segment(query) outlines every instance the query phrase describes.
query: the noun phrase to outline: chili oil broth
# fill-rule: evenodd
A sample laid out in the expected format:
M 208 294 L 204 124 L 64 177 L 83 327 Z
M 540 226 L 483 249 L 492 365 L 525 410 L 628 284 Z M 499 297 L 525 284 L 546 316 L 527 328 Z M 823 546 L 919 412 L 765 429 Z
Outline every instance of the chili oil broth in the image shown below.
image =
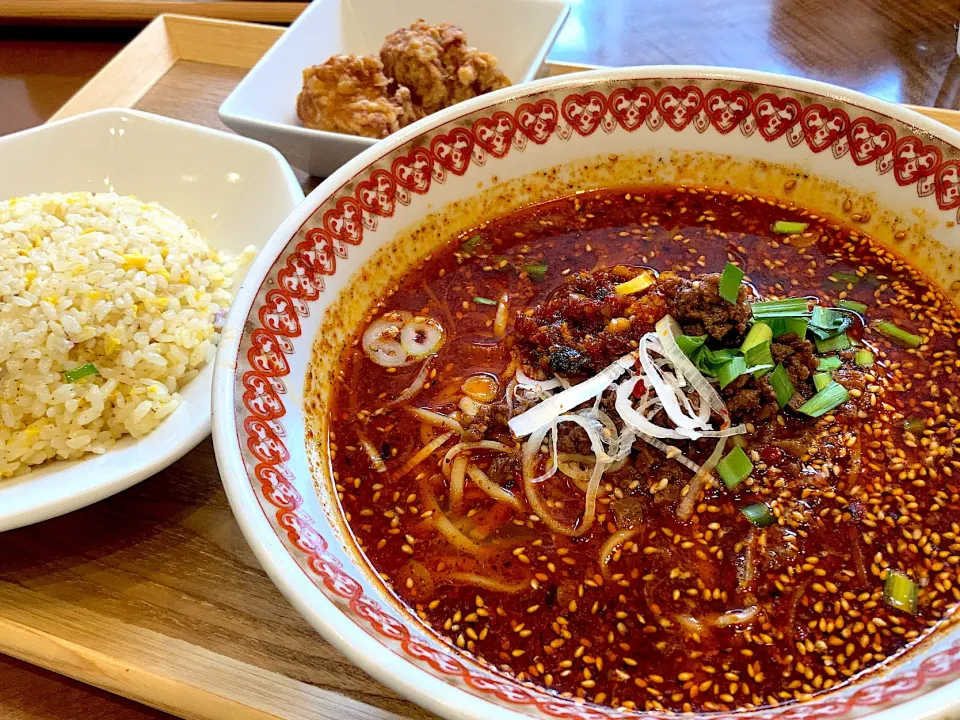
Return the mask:
M 468 483 L 462 528 L 485 538 L 483 554 L 459 552 L 423 518 L 427 487 L 446 508 L 445 486 L 434 478 L 442 451 L 398 480 L 393 473 L 429 439 L 405 409 L 388 404 L 414 380 L 420 365 L 389 371 L 368 360 L 357 342 L 344 353 L 329 424 L 335 482 L 349 525 L 370 562 L 399 597 L 438 634 L 499 670 L 566 696 L 627 708 L 697 711 L 776 705 L 806 698 L 846 682 L 919 641 L 960 601 L 960 488 L 955 477 L 959 403 L 956 373 L 958 328 L 954 307 L 917 272 L 858 232 L 779 201 L 706 189 L 645 187 L 584 193 L 524 209 L 457 238 L 404 278 L 377 308 L 428 314 L 448 332 L 427 386 L 409 404 L 444 412 L 455 410 L 464 377 L 480 371 L 500 377 L 501 398 L 511 357 L 513 316 L 547 297 L 571 273 L 625 264 L 690 275 L 721 271 L 728 260 L 742 267 L 749 282 L 765 297 L 816 295 L 828 306 L 843 298 L 865 303 L 869 320 L 887 319 L 925 338 L 920 350 L 904 350 L 859 323 L 849 334 L 876 353 L 877 363 L 861 372 L 843 368 L 836 377 L 849 388 L 852 401 L 814 422 L 787 412 L 766 427 L 748 427 L 747 445 L 756 469 L 734 493 L 715 481 L 686 523 L 675 516 L 679 487 L 664 488 L 656 475 L 625 489 L 602 485 L 597 524 L 581 539 L 554 535 L 541 523 L 493 501 Z M 617 528 L 608 502 L 626 493 L 644 500 L 643 532 L 613 553 L 606 577 L 600 568 L 599 549 Z M 889 567 L 906 571 L 921 585 L 918 615 L 912 616 L 884 605 L 882 573 Z M 558 518 L 573 524 L 582 511 L 583 496 L 560 474 L 540 487 Z M 709 620 L 755 600 L 761 611 L 748 625 L 709 628 Z M 474 298 L 498 299 L 508 293 L 512 318 L 504 341 L 491 332 L 496 308 Z M 764 530 L 753 526 L 739 510 L 754 502 L 769 502 L 778 523 Z M 357 439 L 362 424 L 385 460 L 388 473 L 374 472 Z M 805 235 L 787 239 L 769 230 L 778 219 L 811 223 Z M 451 580 L 459 573 L 477 573 L 507 586 L 508 593 Z M 792 438 L 810 445 L 799 459 L 772 443 Z M 525 267 L 547 264 L 543 280 L 530 278 Z M 485 468 L 492 456 L 479 453 L 477 463 Z M 511 489 L 523 500 L 519 476 Z M 710 448 L 689 453 L 701 461 Z

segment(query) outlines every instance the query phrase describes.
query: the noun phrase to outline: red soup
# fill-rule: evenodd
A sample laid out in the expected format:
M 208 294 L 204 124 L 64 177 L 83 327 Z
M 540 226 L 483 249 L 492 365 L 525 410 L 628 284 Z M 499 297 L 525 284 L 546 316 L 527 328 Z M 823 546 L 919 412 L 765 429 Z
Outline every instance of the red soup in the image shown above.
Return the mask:
M 336 484 L 348 522 L 370 563 L 405 604 L 439 636 L 498 670 L 566 697 L 626 708 L 689 711 L 729 710 L 794 703 L 848 682 L 928 636 L 960 599 L 960 483 L 954 476 L 960 419 L 956 372 L 958 327 L 955 307 L 918 272 L 855 230 L 785 203 L 705 188 L 643 187 L 586 193 L 526 208 L 450 241 L 384 298 L 343 358 L 329 426 Z

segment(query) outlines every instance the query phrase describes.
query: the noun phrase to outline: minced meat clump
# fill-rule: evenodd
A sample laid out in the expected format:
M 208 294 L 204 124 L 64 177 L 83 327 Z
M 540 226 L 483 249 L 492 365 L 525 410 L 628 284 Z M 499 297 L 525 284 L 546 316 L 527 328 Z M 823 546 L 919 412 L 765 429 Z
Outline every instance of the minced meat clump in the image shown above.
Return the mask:
M 656 290 L 666 301 L 668 313 L 675 318 L 686 335 L 707 335 L 714 340 L 738 345 L 742 339 L 751 316 L 749 304 L 751 299 L 749 287 L 741 283 L 737 304 L 732 304 L 721 297 L 719 293 L 720 274 L 706 274 L 690 281 L 674 274 L 666 273 L 658 279 Z
M 703 274 L 690 279 L 668 272 L 660 274 L 653 285 L 639 293 L 617 295 L 616 286 L 643 273 L 644 268 L 617 266 L 612 268 L 575 274 L 542 302 L 519 316 L 515 327 L 526 364 L 548 376 L 588 376 L 597 373 L 620 357 L 637 349 L 640 339 L 668 314 L 676 320 L 686 335 L 706 337 L 710 349 L 739 348 L 746 334 L 751 316 L 750 302 L 758 300 L 749 285 L 741 284 L 736 304 L 730 303 L 719 295 L 720 274 Z M 734 421 L 750 420 L 761 421 L 774 417 L 780 408 L 768 378 L 743 375 L 723 389 L 721 393 Z M 812 342 L 794 335 L 784 335 L 771 345 L 774 362 L 782 363 L 798 392 L 793 401 L 801 403 L 813 394 L 811 378 L 818 364 Z
M 779 410 L 776 395 L 769 381 L 769 374 L 756 379 L 751 375 L 743 375 L 735 380 L 721 391 L 725 404 L 735 422 L 750 420 L 756 422 L 761 422 L 773 418 Z M 790 405 L 798 407 L 814 393 L 811 378 L 819 363 L 813 344 L 809 341 L 792 334 L 785 334 L 771 344 L 771 354 L 775 363 L 782 363 L 797 392 Z
M 650 289 L 637 294 L 617 295 L 616 286 L 636 276 L 645 269 L 617 266 L 610 269 L 576 274 L 555 291 L 549 298 L 518 318 L 516 330 L 531 364 L 549 374 L 574 375 L 592 375 L 637 348 L 641 337 L 652 330 L 657 322 L 667 314 L 673 316 L 687 335 L 707 335 L 713 340 L 731 346 L 739 344 L 745 333 L 750 315 L 750 287 L 741 284 L 737 304 L 731 304 L 719 296 L 719 274 L 704 274 L 690 280 L 671 273 L 662 273 Z

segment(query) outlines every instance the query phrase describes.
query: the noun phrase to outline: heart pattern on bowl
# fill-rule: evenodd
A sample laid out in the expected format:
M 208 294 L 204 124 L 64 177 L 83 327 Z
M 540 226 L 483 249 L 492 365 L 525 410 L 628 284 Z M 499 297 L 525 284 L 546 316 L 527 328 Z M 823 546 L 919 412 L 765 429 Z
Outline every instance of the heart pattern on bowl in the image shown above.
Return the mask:
M 960 207 L 960 160 L 950 160 L 940 166 L 935 175 L 937 203 L 942 210 L 949 210 Z
M 703 92 L 695 86 L 687 86 L 681 89 L 669 86 L 661 90 L 657 98 L 657 106 L 667 124 L 676 131 L 681 131 L 692 122 L 699 112 L 703 103 Z
M 574 130 L 582 136 L 591 135 L 599 126 L 607 111 L 607 98 L 599 92 L 591 91 L 583 95 L 576 94 L 570 95 L 563 101 L 561 108 L 563 116 Z
M 433 140 L 431 147 L 433 158 L 445 168 L 456 175 L 463 175 L 469 166 L 475 144 L 475 135 L 463 128 L 456 128 L 447 135 L 439 135 Z M 419 192 L 425 192 L 425 189 Z
M 728 91 L 724 88 L 718 88 L 709 92 L 704 101 L 704 106 L 709 117 L 719 133 L 724 134 L 731 132 L 750 114 L 752 107 L 751 98 L 747 93 L 741 90 Z
M 505 112 L 499 111 L 490 118 L 481 118 L 474 123 L 473 130 L 476 143 L 494 157 L 501 158 L 505 156 L 510 149 L 511 143 L 518 127 L 513 116 Z
M 559 110 L 555 101 L 548 99 L 542 99 L 534 103 L 524 103 L 517 108 L 517 124 L 520 129 L 529 139 L 538 144 L 544 144 L 552 135 L 559 119 Z
M 918 138 L 914 136 L 908 136 L 899 140 L 894 146 L 893 151 L 894 165 L 893 169 L 898 184 L 902 186 L 910 185 L 919 179 L 932 175 L 940 164 L 942 160 L 942 153 L 937 147 L 925 144 Z
M 432 169 L 436 153 L 432 154 L 424 148 L 416 148 L 408 157 L 397 158 L 392 167 L 393 176 L 397 184 L 408 190 L 421 194 L 426 193 L 430 186 L 432 175 Z
M 771 142 L 782 136 L 800 120 L 801 112 L 800 102 L 791 97 L 779 97 L 771 93 L 765 93 L 758 97 L 753 107 L 753 114 L 757 122 L 757 126 L 764 139 Z
M 805 137 L 810 148 L 817 154 L 831 147 L 845 132 L 849 124 L 849 117 L 843 109 L 827 109 L 823 104 L 814 104 L 805 109 L 801 117 L 801 123 L 805 132 Z
M 297 314 L 293 308 L 293 301 L 283 290 L 275 289 L 267 293 L 265 304 L 260 308 L 259 317 L 264 326 L 273 331 L 286 335 L 300 335 L 300 324 Z
M 864 165 L 876 161 L 882 156 L 892 151 L 895 139 L 895 133 L 892 127 L 884 123 L 876 123 L 872 118 L 864 117 L 858 119 L 850 125 L 848 136 L 853 155 L 854 162 L 859 165 Z
M 358 184 L 357 193 L 358 202 L 366 210 L 386 218 L 392 217 L 395 208 L 396 192 L 397 185 L 394 175 L 384 170 L 378 170 L 372 174 L 370 178 Z
M 609 106 L 612 113 L 622 128 L 628 131 L 633 131 L 642 126 L 647 117 L 654 108 L 656 100 L 655 94 L 648 88 L 639 86 L 632 89 L 618 88 L 611 93 L 609 100 Z

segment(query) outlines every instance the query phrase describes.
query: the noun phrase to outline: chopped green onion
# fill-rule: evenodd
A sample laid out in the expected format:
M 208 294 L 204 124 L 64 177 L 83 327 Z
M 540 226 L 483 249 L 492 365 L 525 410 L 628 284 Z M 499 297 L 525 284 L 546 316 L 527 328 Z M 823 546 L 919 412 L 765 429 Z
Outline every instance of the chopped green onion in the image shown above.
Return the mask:
M 895 341 L 904 346 L 912 348 L 918 347 L 922 344 L 923 340 L 921 336 L 913 334 L 900 328 L 891 322 L 885 321 L 877 321 L 872 325 L 879 333 Z
M 544 263 L 539 263 L 535 264 L 528 264 L 523 268 L 528 278 L 535 282 L 542 282 L 545 278 L 548 269 L 548 265 Z
M 774 523 L 775 519 L 768 506 L 763 503 L 757 503 L 741 509 L 742 514 L 753 524 L 758 527 L 766 527 Z
M 921 434 L 926 426 L 924 419 L 913 417 L 904 421 L 903 426 L 905 430 L 917 435 Z
M 771 344 L 769 340 L 761 344 L 753 347 L 746 351 L 744 357 L 747 370 L 755 373 L 759 372 L 761 375 L 755 375 L 757 378 L 774 367 L 774 363 L 771 351 Z
M 773 332 L 770 326 L 763 323 L 756 323 L 751 328 L 741 346 L 741 351 L 746 354 L 748 350 L 764 343 L 769 343 L 773 336 Z
M 736 446 L 725 457 L 720 460 L 716 467 L 717 472 L 729 490 L 733 490 L 744 480 L 750 475 L 754 468 L 752 463 L 749 458 L 740 446 Z
M 813 375 L 813 379 L 815 388 L 818 392 L 823 389 L 833 381 L 832 375 L 828 372 L 818 372 Z
M 483 297 L 476 296 L 473 297 L 473 301 L 478 304 L 489 305 L 497 305 L 497 301 Z
M 750 330 L 741 346 L 741 350 L 744 354 L 745 362 L 747 369 L 753 372 L 755 377 L 760 377 L 774 366 L 771 350 L 772 329 L 764 323 L 756 323 Z
M 475 235 L 461 242 L 461 251 L 465 253 L 472 253 L 478 249 L 483 241 L 480 235 Z
M 82 379 L 92 375 L 97 375 L 100 373 L 93 363 L 86 363 L 70 370 L 64 371 L 65 379 L 67 383 L 74 383 Z
M 809 320 L 803 317 L 772 317 L 768 318 L 763 318 L 756 321 L 768 325 L 772 330 L 774 340 L 786 334 L 793 334 L 800 338 L 804 338 L 807 332 Z
M 917 604 L 919 592 L 919 585 L 911 580 L 906 574 L 893 570 L 888 570 L 884 585 L 883 598 L 885 603 L 891 607 L 915 615 L 917 611 Z
M 862 315 L 866 312 L 867 308 L 866 304 L 855 301 L 843 299 L 838 301 L 838 307 L 855 312 Z
M 724 269 L 719 282 L 719 295 L 730 304 L 736 305 L 738 301 L 740 286 L 744 277 L 743 271 L 739 267 L 728 262 Z
M 716 378 L 718 369 L 735 357 L 738 357 L 734 351 L 726 348 L 714 351 L 704 345 L 696 354 L 694 361 L 695 365 L 700 372 Z
M 741 376 L 746 373 L 747 365 L 743 356 L 736 356 L 716 368 L 716 376 L 722 389 Z
M 874 357 L 873 353 L 867 350 L 857 350 L 855 354 L 855 364 L 861 367 L 868 367 L 874 365 Z
M 769 381 L 771 386 L 775 392 L 778 404 L 781 409 L 786 406 L 795 393 L 796 390 L 787 372 L 782 363 L 777 365 L 769 377 Z
M 863 280 L 860 276 L 854 273 L 840 272 L 836 272 L 830 274 L 829 279 L 846 284 L 855 284 Z
M 836 330 L 847 317 L 843 314 L 832 308 L 827 308 L 817 305 L 813 308 L 810 322 L 811 326 L 828 330 Z
M 838 369 L 842 366 L 842 362 L 840 358 L 836 356 L 826 357 L 820 358 L 819 363 L 816 369 L 821 372 L 826 371 L 830 371 Z
M 772 227 L 772 232 L 780 234 L 796 234 L 803 233 L 808 228 L 809 223 L 789 221 L 776 221 Z
M 849 348 L 853 345 L 845 332 L 843 332 L 825 339 L 815 338 L 815 343 L 818 351 L 820 354 L 844 350 Z
M 810 330 L 817 338 L 825 340 L 846 330 L 852 323 L 850 317 L 844 313 L 832 308 L 824 308 L 818 305 L 813 308 L 810 324 Z
M 737 356 L 736 351 L 728 348 L 724 348 L 717 350 L 710 350 L 707 348 L 703 348 L 709 352 L 709 355 L 707 359 L 707 363 L 714 366 L 722 365 Z
M 706 335 L 698 336 L 680 335 L 675 338 L 677 343 L 681 350 L 688 358 L 692 358 L 696 353 L 704 344 L 706 340 Z
M 801 317 L 810 317 L 809 302 L 806 298 L 790 298 L 782 300 L 762 301 L 750 304 L 754 318 Z
M 833 380 L 799 408 L 799 412 L 807 415 L 811 417 L 819 417 L 841 405 L 849 399 L 849 394 L 843 386 Z

